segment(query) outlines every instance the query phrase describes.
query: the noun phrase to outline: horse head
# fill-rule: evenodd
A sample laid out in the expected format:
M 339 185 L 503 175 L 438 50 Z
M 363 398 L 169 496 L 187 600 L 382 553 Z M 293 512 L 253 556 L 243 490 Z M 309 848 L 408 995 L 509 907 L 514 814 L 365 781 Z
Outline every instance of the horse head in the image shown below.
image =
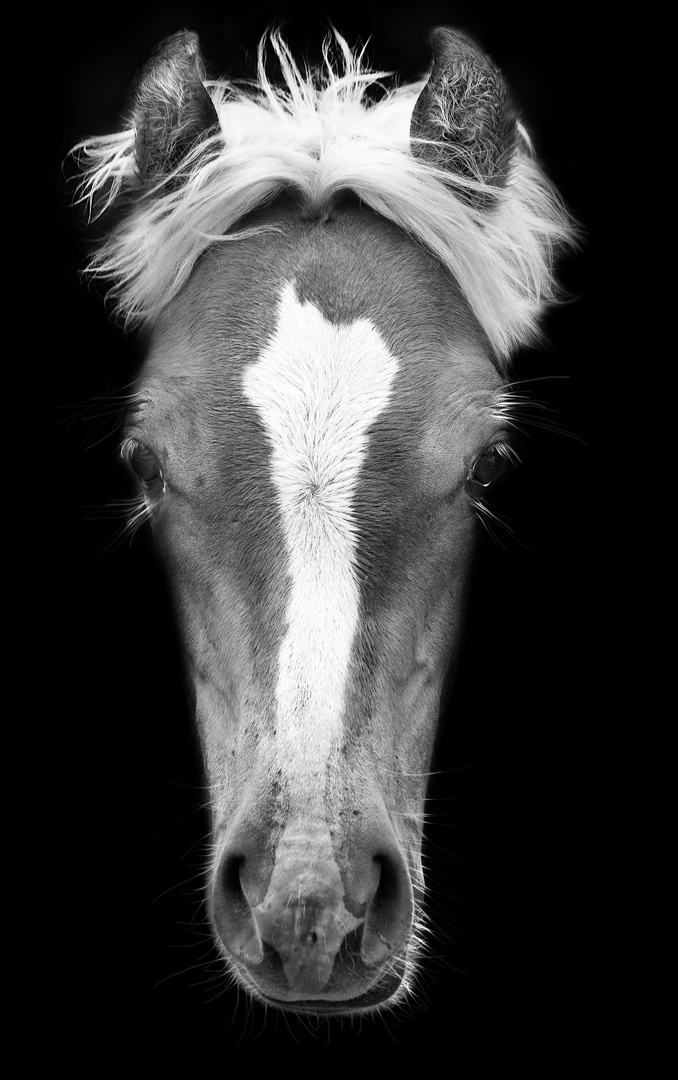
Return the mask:
M 238 979 L 255 997 L 282 1008 L 319 1013 L 363 1012 L 398 1000 L 413 980 L 422 923 L 422 830 L 427 783 L 445 681 L 456 660 L 482 499 L 516 455 L 505 383 L 509 353 L 534 335 L 540 309 L 553 292 L 552 253 L 572 235 L 566 214 L 533 160 L 502 77 L 471 41 L 449 29 L 433 32 L 434 63 L 426 81 L 366 103 L 367 78 L 341 40 L 345 69 L 316 84 L 298 72 L 282 40 L 272 35 L 287 85 L 281 93 L 269 84 L 261 58 L 257 91 L 204 82 L 196 36 L 183 31 L 163 44 L 137 79 L 128 131 L 85 148 L 93 162 L 88 191 L 129 203 L 94 267 L 112 277 L 122 313 L 149 329 L 149 346 L 126 427 L 122 453 L 137 476 L 177 612 L 211 797 L 213 852 L 207 887 L 210 918 L 223 954 Z

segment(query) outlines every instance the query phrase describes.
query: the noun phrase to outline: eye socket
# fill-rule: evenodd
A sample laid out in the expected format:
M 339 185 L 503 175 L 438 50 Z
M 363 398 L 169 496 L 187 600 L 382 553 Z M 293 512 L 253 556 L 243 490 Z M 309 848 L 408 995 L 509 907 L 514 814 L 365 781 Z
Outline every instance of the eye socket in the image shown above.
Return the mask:
M 496 442 L 483 448 L 474 461 L 469 471 L 467 482 L 486 489 L 496 482 L 507 470 L 509 466 L 520 464 L 520 459 L 517 453 L 508 443 Z
M 166 484 L 160 466 L 154 454 L 147 446 L 135 439 L 131 438 L 124 441 L 121 448 L 121 455 L 140 482 L 145 491 L 155 494 L 160 493 L 165 494 Z

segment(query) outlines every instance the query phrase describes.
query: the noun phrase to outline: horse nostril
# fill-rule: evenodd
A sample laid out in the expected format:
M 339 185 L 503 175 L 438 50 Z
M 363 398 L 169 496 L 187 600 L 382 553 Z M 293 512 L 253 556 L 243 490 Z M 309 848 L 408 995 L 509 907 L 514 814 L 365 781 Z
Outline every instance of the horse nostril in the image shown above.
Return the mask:
M 243 867 L 245 862 L 244 856 L 230 855 L 222 863 L 220 878 L 220 885 L 222 890 L 229 898 L 231 903 L 246 902 L 245 896 L 242 887 L 240 875 L 241 867 Z
M 260 963 L 263 955 L 262 943 L 259 936 L 249 903 L 242 886 L 242 875 L 245 864 L 245 857 L 233 854 L 225 858 L 215 879 L 212 895 L 212 915 L 219 936 L 231 953 L 251 963 Z
M 379 878 L 377 887 L 369 906 L 361 944 L 361 955 L 365 964 L 372 965 L 381 963 L 390 955 L 394 955 L 399 949 L 409 933 L 412 919 L 412 902 L 406 873 L 403 868 L 387 854 L 373 858 L 379 869 Z

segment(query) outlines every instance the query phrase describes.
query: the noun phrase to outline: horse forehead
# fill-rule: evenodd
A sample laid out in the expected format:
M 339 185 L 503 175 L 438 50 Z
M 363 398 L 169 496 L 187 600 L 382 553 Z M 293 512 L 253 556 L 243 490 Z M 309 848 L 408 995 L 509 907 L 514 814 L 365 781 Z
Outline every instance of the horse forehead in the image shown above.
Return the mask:
M 401 365 L 371 320 L 361 317 L 345 322 L 332 322 L 313 302 L 300 299 L 296 284 L 290 281 L 284 284 L 278 298 L 275 331 L 261 350 L 258 360 L 244 369 L 242 382 L 246 396 L 264 422 L 269 441 L 275 446 L 278 459 L 295 460 L 316 492 L 334 480 L 337 474 L 349 474 L 364 454 L 369 427 L 388 404 L 392 384 Z
M 315 270 L 298 273 L 277 283 L 271 310 L 272 320 L 261 324 L 252 319 L 252 343 L 255 353 L 238 369 L 239 388 L 264 424 L 267 444 L 296 442 L 296 453 L 320 461 L 315 451 L 322 445 L 338 467 L 342 453 L 350 456 L 352 445 L 361 443 L 361 459 L 366 456 L 369 435 L 370 456 L 393 468 L 387 448 L 397 442 L 401 454 L 422 444 L 440 406 L 457 380 L 448 355 L 441 356 L 438 326 L 423 318 L 402 323 L 389 311 L 385 311 L 367 286 L 361 290 L 335 282 L 336 264 L 331 275 Z
M 194 387 L 191 397 L 207 437 L 221 441 L 214 428 L 228 424 L 228 441 L 253 441 L 248 415 L 251 403 L 243 392 L 243 375 L 275 341 L 287 351 L 289 378 L 294 378 L 294 352 L 318 350 L 318 364 L 304 370 L 309 390 L 322 386 L 322 351 L 339 352 L 349 342 L 374 356 L 384 348 L 399 361 L 394 386 L 378 423 L 383 431 L 384 413 L 411 444 L 425 437 L 424 427 L 435 425 L 448 400 L 499 381 L 483 335 L 455 283 L 426 254 L 388 223 L 349 216 L 337 229 L 298 229 L 286 233 L 283 241 L 268 234 L 215 248 L 196 269 L 183 296 L 161 326 L 147 370 L 155 384 L 169 388 L 173 385 L 172 375 L 179 375 L 182 391 L 176 402 L 168 401 L 170 424 L 177 410 L 185 412 L 183 387 Z M 228 409 L 215 410 L 214 398 L 228 403 Z

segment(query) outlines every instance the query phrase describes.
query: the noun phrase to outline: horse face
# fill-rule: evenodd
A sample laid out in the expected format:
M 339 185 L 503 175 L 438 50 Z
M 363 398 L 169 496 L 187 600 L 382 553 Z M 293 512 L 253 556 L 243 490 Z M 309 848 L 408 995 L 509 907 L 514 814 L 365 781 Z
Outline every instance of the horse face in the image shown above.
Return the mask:
M 212 247 L 157 324 L 126 433 L 127 456 L 144 481 L 157 548 L 168 572 L 195 699 L 213 810 L 214 855 L 207 888 L 214 931 L 233 970 L 249 990 L 271 1004 L 316 1012 L 361 1011 L 393 999 L 412 975 L 422 886 L 421 820 L 443 682 L 457 647 L 476 525 L 474 470 L 480 460 L 491 473 L 493 449 L 506 437 L 495 407 L 500 380 L 480 328 L 451 278 L 398 228 L 350 204 L 323 220 L 303 221 L 289 208 L 264 218 L 276 230 Z

